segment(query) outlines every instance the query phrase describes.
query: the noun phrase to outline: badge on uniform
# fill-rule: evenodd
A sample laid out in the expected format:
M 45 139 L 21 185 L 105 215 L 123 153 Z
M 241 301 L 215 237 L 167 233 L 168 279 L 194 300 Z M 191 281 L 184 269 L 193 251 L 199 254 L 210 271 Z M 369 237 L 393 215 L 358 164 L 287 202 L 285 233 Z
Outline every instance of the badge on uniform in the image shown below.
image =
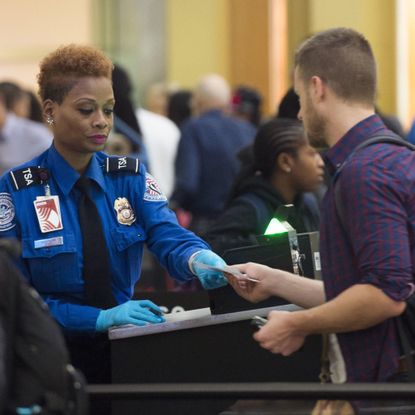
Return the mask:
M 120 224 L 126 225 L 130 226 L 131 225 L 135 222 L 136 218 L 133 210 L 130 204 L 127 199 L 128 198 L 122 197 L 118 197 L 114 202 L 114 208 L 117 213 L 117 219 Z
M 41 232 L 44 233 L 55 231 L 63 229 L 59 200 L 58 196 L 38 196 L 34 202 L 33 201 L 34 205 L 40 228 Z

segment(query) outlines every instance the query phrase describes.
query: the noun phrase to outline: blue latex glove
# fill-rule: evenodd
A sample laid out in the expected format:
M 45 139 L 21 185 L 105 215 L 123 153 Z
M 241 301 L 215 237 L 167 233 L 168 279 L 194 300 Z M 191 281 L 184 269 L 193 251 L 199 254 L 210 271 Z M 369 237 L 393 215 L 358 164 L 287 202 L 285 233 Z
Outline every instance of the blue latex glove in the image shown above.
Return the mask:
M 20 407 L 16 408 L 16 414 L 21 415 L 28 415 L 41 414 L 42 412 L 42 408 L 38 405 L 34 405 L 30 407 Z
M 109 309 L 101 311 L 96 322 L 96 330 L 99 332 L 106 331 L 109 327 L 127 324 L 132 324 L 141 326 L 150 323 L 160 323 L 166 321 L 162 316 L 163 312 L 159 307 L 149 300 L 130 300 L 125 303 Z
M 191 270 L 199 279 L 202 285 L 206 289 L 212 289 L 227 285 L 227 281 L 222 272 L 215 271 L 202 268 L 198 263 L 216 267 L 222 269 L 226 264 L 224 260 L 219 256 L 213 252 L 209 250 L 201 250 L 195 254 L 190 258 L 189 265 Z

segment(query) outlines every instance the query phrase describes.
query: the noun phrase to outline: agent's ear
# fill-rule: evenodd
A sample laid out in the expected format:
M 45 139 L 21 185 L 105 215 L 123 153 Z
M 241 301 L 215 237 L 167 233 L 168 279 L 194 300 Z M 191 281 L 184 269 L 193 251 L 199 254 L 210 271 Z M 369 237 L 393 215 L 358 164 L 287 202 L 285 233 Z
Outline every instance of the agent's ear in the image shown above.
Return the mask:
M 54 117 L 55 113 L 56 103 L 50 99 L 46 99 L 42 104 L 43 114 L 44 119 L 45 119 L 47 124 L 51 126 L 52 125 L 54 124 Z
M 277 157 L 276 162 L 279 169 L 286 173 L 291 173 L 294 164 L 294 160 L 292 156 L 288 153 L 282 152 Z

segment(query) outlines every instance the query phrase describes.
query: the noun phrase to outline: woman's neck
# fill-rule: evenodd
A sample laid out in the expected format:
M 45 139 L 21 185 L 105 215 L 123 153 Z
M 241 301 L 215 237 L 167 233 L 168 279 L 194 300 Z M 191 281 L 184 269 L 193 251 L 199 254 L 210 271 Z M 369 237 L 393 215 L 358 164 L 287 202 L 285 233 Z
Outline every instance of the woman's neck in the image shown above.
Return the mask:
M 270 183 L 275 190 L 282 196 L 284 200 L 283 200 L 285 204 L 289 204 L 293 203 L 296 196 L 298 192 L 292 186 L 290 182 L 289 173 L 284 173 L 280 172 L 282 173 L 277 173 L 271 176 Z

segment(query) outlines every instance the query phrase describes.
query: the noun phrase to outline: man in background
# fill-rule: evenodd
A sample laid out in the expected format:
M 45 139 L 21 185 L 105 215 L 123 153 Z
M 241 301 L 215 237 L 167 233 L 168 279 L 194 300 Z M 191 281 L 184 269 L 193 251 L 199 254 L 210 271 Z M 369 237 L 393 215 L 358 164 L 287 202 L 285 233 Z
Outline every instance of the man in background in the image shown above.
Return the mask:
M 231 92 L 228 83 L 220 76 L 216 74 L 211 74 L 203 77 L 196 86 L 192 100 L 192 108 L 194 117 L 183 124 L 181 137 L 175 162 L 175 189 L 171 198 L 172 207 L 184 209 L 192 215 L 190 227 L 193 231 L 199 234 L 203 233 L 212 221 L 223 209 L 229 191 L 240 166 L 236 155 L 240 149 L 252 143 L 256 130 L 250 123 L 232 117 L 227 114 L 230 108 Z

